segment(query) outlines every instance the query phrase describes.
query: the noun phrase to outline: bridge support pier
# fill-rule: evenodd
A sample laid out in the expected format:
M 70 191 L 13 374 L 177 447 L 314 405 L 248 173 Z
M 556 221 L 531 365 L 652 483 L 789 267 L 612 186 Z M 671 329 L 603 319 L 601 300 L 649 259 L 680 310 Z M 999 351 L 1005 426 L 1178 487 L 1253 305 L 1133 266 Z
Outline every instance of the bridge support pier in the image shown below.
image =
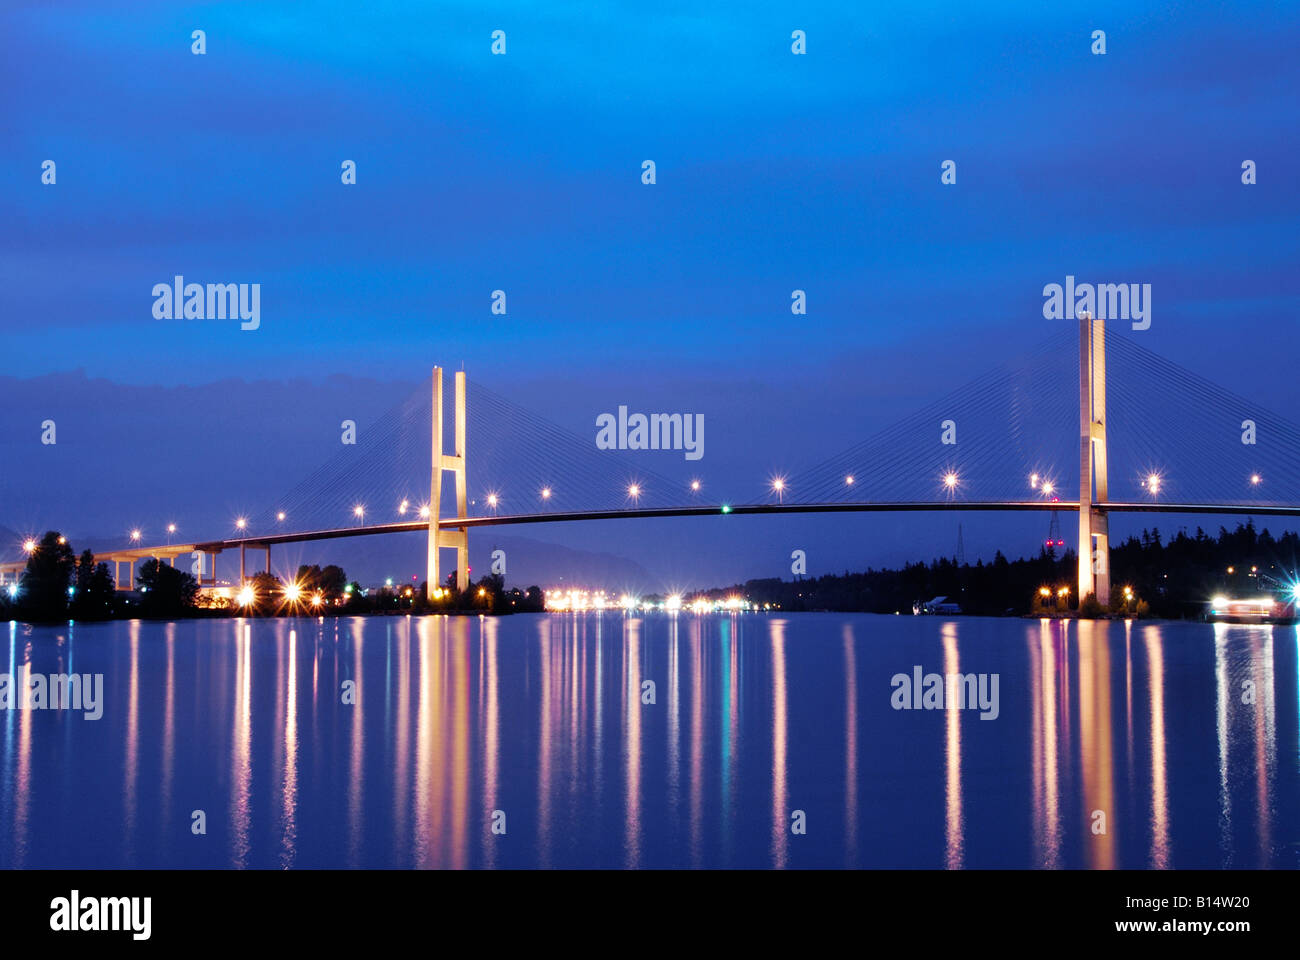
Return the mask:
M 454 473 L 456 497 L 456 518 L 467 518 L 466 429 L 466 381 L 464 371 L 455 372 L 454 433 L 455 454 L 444 454 L 444 432 L 442 368 L 436 366 L 433 370 L 432 394 L 431 481 L 427 551 L 427 598 L 433 600 L 435 591 L 441 587 L 439 553 L 441 548 L 454 548 L 456 552 L 457 590 L 464 592 L 469 586 L 468 551 L 468 528 L 463 526 L 454 530 L 441 530 L 439 524 L 441 509 L 443 471 Z
M 1092 319 L 1086 312 L 1080 319 L 1080 479 L 1079 512 L 1078 585 L 1080 603 L 1091 592 L 1102 605 L 1108 605 L 1110 589 L 1108 517 L 1105 505 L 1108 501 L 1108 482 L 1106 436 L 1106 381 L 1104 319 Z

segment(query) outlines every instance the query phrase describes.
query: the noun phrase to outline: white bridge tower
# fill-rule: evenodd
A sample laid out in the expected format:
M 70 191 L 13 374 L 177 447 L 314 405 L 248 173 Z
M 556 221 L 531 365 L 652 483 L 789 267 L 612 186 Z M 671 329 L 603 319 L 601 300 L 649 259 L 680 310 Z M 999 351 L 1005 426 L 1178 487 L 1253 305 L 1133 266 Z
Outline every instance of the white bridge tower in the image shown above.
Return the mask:
M 457 589 L 463 593 L 469 586 L 468 551 L 468 528 L 464 526 L 454 529 L 442 530 L 439 525 L 441 509 L 443 471 L 451 471 L 455 478 L 456 504 L 456 519 L 467 518 L 466 436 L 466 381 L 464 371 L 455 372 L 454 433 L 454 454 L 444 454 L 443 369 L 436 366 L 433 370 L 432 397 L 432 460 L 427 553 L 427 599 L 433 599 L 435 590 L 441 588 L 439 553 L 440 548 L 455 548 L 456 554 Z
M 1109 603 L 1110 585 L 1108 519 L 1105 505 L 1108 501 L 1108 485 L 1106 431 L 1106 380 L 1104 320 L 1092 318 L 1085 312 L 1080 318 L 1080 462 L 1078 585 L 1080 603 L 1091 592 L 1103 606 Z

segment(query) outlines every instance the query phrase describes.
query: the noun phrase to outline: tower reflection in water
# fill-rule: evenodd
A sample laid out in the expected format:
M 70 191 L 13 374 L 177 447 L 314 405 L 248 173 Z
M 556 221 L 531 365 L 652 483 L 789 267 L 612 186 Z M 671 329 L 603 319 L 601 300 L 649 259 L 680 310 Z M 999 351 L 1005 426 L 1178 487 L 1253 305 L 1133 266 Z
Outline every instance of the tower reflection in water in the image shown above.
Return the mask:
M 0 720 L 0 866 L 430 867 L 994 866 L 1083 867 L 1294 866 L 1300 773 L 1277 755 L 1295 753 L 1300 637 L 1294 627 L 1006 620 L 990 621 L 826 615 L 633 615 L 613 612 L 500 618 L 401 618 L 120 623 L 39 628 L 8 624 L 7 671 L 103 673 L 104 719 L 91 722 L 67 711 L 6 710 Z M 890 707 L 890 676 L 925 658 L 946 674 L 999 673 L 1002 704 L 995 721 L 956 707 L 901 716 Z

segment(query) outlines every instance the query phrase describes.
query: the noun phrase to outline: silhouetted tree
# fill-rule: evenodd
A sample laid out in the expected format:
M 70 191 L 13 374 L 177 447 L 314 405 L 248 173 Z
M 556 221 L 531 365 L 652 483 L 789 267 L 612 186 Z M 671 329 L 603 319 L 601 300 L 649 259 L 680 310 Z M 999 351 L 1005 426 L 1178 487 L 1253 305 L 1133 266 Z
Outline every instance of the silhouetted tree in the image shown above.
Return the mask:
M 48 531 L 40 540 L 30 555 L 19 585 L 17 608 L 20 617 L 34 621 L 56 621 L 67 616 L 69 603 L 69 589 L 72 585 L 76 565 L 75 554 L 65 539 L 55 531 Z
M 251 609 L 245 612 L 257 615 L 270 615 L 278 611 L 284 605 L 284 584 L 277 576 L 265 571 L 260 571 L 247 580 L 254 594 L 254 602 Z
M 86 550 L 81 555 L 76 567 L 75 590 L 71 605 L 71 614 L 78 619 L 104 619 L 111 616 L 115 594 L 114 581 L 106 563 L 95 563 L 92 551 Z
M 193 609 L 198 587 L 197 581 L 191 574 L 175 568 L 155 558 L 151 558 L 142 565 L 136 577 L 137 586 L 141 593 L 141 611 L 148 616 L 176 616 Z

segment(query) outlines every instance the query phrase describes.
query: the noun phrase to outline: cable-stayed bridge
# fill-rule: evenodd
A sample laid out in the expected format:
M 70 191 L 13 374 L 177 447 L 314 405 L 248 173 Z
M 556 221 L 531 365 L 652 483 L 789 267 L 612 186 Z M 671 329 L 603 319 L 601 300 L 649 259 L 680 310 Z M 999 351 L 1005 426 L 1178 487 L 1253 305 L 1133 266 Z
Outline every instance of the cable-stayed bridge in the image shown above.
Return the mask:
M 212 540 L 150 546 L 138 541 L 96 557 L 115 565 L 120 587 L 133 587 L 134 566 L 140 559 L 203 555 L 203 573 L 214 578 L 216 554 L 238 549 L 242 582 L 249 550 L 270 552 L 274 545 L 416 531 L 428 533 L 428 590 L 438 588 L 441 550 L 454 548 L 459 588 L 468 586 L 468 535 L 473 527 L 612 519 L 835 512 L 1070 511 L 1078 516 L 1079 596 L 1094 593 L 1105 603 L 1109 589 L 1109 515 L 1116 512 L 1300 516 L 1300 426 L 1138 345 L 1093 318 L 1053 335 L 1024 359 L 993 370 L 830 457 L 787 475 L 752 478 L 660 474 L 615 451 L 598 449 L 591 436 L 573 433 L 457 373 L 449 397 L 444 397 L 441 370 L 435 367 L 432 386 L 404 398 L 260 514 L 237 518 L 230 535 Z M 680 448 L 681 417 L 647 424 L 645 448 Z M 0 565 L 0 580 L 21 574 L 22 560 Z

